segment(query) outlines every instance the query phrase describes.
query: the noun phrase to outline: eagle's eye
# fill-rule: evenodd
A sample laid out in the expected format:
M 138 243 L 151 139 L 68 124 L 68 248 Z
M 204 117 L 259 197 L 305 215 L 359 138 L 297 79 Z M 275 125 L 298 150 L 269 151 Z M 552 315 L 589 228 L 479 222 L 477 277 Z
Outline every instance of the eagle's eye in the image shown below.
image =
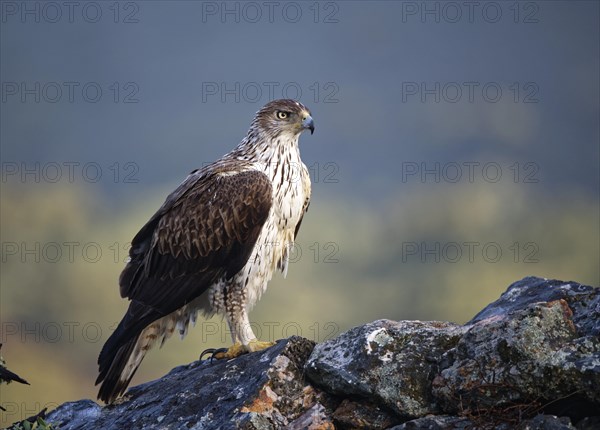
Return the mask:
M 288 112 L 282 111 L 278 111 L 277 114 L 277 118 L 280 119 L 284 119 L 288 118 L 289 114 Z

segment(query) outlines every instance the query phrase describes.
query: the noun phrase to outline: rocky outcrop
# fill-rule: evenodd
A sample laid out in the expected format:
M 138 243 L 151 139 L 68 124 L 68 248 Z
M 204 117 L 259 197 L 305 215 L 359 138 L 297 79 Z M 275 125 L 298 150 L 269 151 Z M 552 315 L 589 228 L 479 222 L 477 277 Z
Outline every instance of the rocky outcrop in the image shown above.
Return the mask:
M 296 336 L 279 342 L 273 348 L 227 361 L 202 361 L 175 368 L 163 378 L 132 388 L 118 404 L 102 407 L 89 400 L 64 404 L 48 415 L 47 420 L 58 424 L 62 430 L 142 428 L 147 429 L 426 429 L 467 428 L 592 429 L 600 425 L 600 289 L 574 283 L 529 277 L 515 283 L 496 301 L 489 305 L 464 326 L 443 322 L 399 321 L 380 320 L 350 330 L 334 339 L 315 346 L 311 341 Z
M 260 353 L 246 355 L 230 361 L 205 360 L 178 367 L 160 379 L 131 388 L 123 399 L 113 405 L 102 407 L 89 400 L 63 404 L 47 417 L 47 421 L 57 423 L 61 430 L 76 429 L 178 429 L 232 428 L 253 429 L 280 428 L 294 423 L 317 422 L 326 424 L 325 405 L 329 407 L 327 396 L 313 388 L 303 377 L 303 367 L 314 346 L 313 341 L 293 336 Z M 292 428 L 306 428 L 302 425 Z

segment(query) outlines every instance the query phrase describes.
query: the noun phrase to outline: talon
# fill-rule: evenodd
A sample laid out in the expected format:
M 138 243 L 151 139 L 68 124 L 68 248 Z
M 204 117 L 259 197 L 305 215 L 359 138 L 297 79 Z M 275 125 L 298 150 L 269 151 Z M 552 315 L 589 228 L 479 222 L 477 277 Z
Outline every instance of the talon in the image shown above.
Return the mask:
M 216 350 L 215 348 L 208 348 L 201 352 L 200 357 L 199 355 L 199 360 L 202 360 L 205 355 L 209 354 L 213 354 Z
M 249 344 L 245 346 L 239 343 L 236 343 L 229 348 L 210 348 L 203 351 L 200 355 L 199 359 L 201 360 L 205 355 L 210 354 L 210 363 L 215 359 L 233 359 L 246 353 L 260 351 L 268 348 L 276 344 L 276 342 L 267 342 L 254 339 L 249 342 Z
M 238 342 L 229 348 L 210 348 L 203 351 L 200 356 L 200 360 L 205 355 L 210 353 L 210 359 L 211 363 L 214 359 L 231 359 L 241 355 L 247 352 L 243 346 Z
M 212 363 L 213 359 L 217 358 L 221 358 L 222 357 L 217 357 L 218 354 L 221 354 L 227 352 L 227 348 L 211 348 L 204 350 L 200 355 L 198 360 L 202 360 L 205 355 L 210 354 L 210 362 Z

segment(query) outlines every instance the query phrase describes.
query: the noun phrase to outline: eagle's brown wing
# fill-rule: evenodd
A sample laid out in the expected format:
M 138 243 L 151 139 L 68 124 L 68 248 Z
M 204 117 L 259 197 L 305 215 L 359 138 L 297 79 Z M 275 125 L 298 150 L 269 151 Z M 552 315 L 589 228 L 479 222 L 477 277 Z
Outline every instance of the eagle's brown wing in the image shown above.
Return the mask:
M 229 279 L 241 270 L 248 260 L 271 208 L 272 200 L 272 187 L 269 178 L 262 172 L 251 170 L 236 172 L 221 166 L 217 168 L 210 166 L 190 175 L 167 199 L 163 205 L 133 239 L 130 251 L 130 260 L 120 276 L 120 294 L 131 299 L 129 309 L 117 328 L 104 345 L 98 360 L 100 373 L 95 384 L 103 382 L 98 397 L 108 402 L 125 390 L 133 374 L 124 382 L 120 376 L 141 331 L 154 321 L 167 315 L 200 296 L 213 284 L 221 279 Z

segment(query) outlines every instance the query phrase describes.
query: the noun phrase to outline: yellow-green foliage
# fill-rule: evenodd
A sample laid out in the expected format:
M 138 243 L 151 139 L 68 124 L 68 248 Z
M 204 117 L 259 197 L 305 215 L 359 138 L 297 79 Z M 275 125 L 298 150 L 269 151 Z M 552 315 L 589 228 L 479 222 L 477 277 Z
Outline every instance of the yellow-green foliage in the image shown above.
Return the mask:
M 42 418 L 38 417 L 35 422 L 32 423 L 26 420 L 23 421 L 10 427 L 9 430 L 59 430 L 59 428 L 51 424 L 45 422 Z

